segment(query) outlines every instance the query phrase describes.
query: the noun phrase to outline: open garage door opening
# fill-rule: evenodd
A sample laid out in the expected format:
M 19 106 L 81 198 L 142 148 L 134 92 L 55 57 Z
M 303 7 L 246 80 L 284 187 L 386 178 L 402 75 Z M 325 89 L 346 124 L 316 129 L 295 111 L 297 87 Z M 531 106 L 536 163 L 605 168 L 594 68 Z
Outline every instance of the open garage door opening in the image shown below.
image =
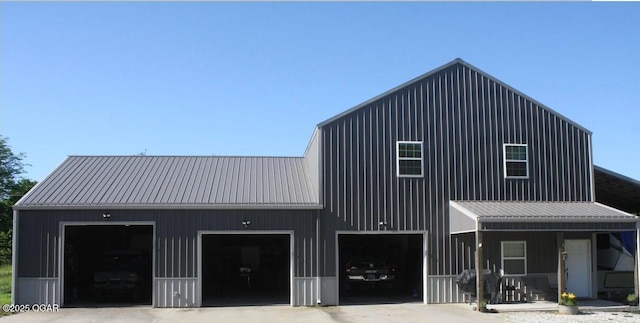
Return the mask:
M 202 238 L 202 306 L 232 306 L 282 304 L 290 304 L 291 261 L 290 256 L 290 234 L 204 234 Z
M 423 258 L 423 234 L 340 234 L 338 238 L 339 256 L 339 294 L 340 304 L 365 304 L 419 302 L 423 302 L 423 281 L 424 277 Z
M 136 304 L 152 305 L 152 267 L 153 225 L 66 225 L 65 229 L 64 244 L 64 305 L 72 307 L 91 306 L 120 306 Z

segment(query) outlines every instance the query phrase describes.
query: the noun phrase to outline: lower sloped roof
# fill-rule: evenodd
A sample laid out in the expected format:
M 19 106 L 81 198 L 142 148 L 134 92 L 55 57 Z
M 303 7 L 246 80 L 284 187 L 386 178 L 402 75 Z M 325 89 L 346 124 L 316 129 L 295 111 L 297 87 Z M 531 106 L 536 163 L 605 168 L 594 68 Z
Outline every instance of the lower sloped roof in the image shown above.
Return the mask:
M 545 231 L 562 230 L 631 230 L 635 228 L 635 223 L 640 221 L 640 217 L 635 216 L 599 203 L 589 202 L 507 201 L 450 201 L 450 228 L 452 234 L 480 230 L 541 230 Z
M 92 208 L 152 208 L 156 209 L 177 208 L 320 208 L 317 190 L 311 183 L 309 174 L 302 157 L 230 157 L 208 156 L 71 156 L 16 204 L 15 209 Z
M 600 167 L 594 165 L 595 199 L 599 202 L 625 211 L 631 213 L 636 213 L 640 214 L 640 181 L 633 179 L 604 168 Z

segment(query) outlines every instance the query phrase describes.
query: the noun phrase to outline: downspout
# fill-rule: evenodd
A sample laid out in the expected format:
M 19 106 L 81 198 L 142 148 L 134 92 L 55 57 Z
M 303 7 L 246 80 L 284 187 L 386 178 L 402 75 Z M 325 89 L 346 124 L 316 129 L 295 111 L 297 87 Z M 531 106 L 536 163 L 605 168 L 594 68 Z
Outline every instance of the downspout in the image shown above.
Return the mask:
M 318 203 L 324 206 L 316 211 L 316 253 L 317 261 L 316 259 L 317 289 L 317 303 L 319 306 L 322 302 L 322 287 L 320 255 L 321 248 L 320 246 L 322 241 L 321 236 L 321 216 L 325 205 L 323 196 L 324 180 L 323 162 L 324 158 L 323 147 L 323 133 L 322 128 L 318 126 L 318 145 L 317 149 L 318 153 L 317 158 L 317 171 L 315 175 L 317 178 L 317 186 L 316 184 Z
M 18 231 L 19 211 L 15 209 L 13 211 L 13 217 L 12 240 L 12 274 L 11 297 L 11 303 L 16 305 L 17 293 L 17 282 L 18 260 Z
M 320 210 L 317 210 L 316 213 L 316 281 L 317 289 L 316 287 L 317 294 L 317 305 L 321 305 L 322 303 L 321 297 L 322 293 L 321 281 L 320 272 L 320 241 L 321 243 L 320 234 L 321 230 L 320 229 Z
M 592 135 L 589 135 L 589 152 L 590 180 L 590 202 L 594 202 L 596 201 L 595 192 L 595 174 L 593 158 L 592 137 Z

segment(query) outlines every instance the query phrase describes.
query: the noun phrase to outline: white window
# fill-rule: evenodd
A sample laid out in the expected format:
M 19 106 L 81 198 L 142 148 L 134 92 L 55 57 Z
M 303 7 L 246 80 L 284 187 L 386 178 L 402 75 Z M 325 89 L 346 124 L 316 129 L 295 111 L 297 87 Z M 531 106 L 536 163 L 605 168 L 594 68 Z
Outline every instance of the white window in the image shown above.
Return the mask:
M 503 270 L 505 275 L 523 276 L 527 274 L 526 247 L 526 241 L 502 241 L 501 246 L 501 266 Z
M 423 177 L 423 157 L 422 142 L 399 141 L 397 144 L 397 173 L 398 177 Z
M 526 144 L 504 144 L 504 166 L 505 178 L 528 178 L 528 153 Z

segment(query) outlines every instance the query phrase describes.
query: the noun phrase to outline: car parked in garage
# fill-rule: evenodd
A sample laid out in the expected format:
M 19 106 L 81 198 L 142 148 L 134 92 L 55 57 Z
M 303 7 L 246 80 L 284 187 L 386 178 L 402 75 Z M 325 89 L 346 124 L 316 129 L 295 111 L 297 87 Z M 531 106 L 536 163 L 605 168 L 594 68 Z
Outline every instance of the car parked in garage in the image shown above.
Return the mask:
M 145 255 L 139 251 L 114 250 L 104 252 L 104 258 L 103 267 L 94 273 L 94 297 L 98 302 L 109 296 L 120 299 L 124 298 L 128 298 L 133 301 L 138 301 L 141 296 L 141 291 L 146 264 Z
M 345 270 L 347 286 L 348 289 L 354 284 L 359 284 L 357 283 L 365 284 L 367 283 L 377 285 L 383 285 L 387 287 L 392 287 L 397 274 L 397 270 L 396 265 L 385 260 L 375 259 L 355 259 L 357 260 L 348 261 L 345 266 Z

